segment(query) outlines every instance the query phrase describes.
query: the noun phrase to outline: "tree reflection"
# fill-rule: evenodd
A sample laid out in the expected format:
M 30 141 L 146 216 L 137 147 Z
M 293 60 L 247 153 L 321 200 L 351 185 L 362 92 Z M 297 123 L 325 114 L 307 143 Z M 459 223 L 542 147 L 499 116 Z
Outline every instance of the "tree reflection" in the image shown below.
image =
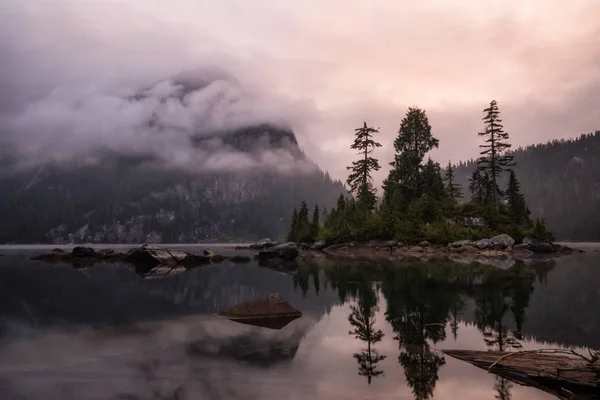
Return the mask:
M 366 376 L 369 384 L 370 384 L 373 377 L 383 375 L 383 371 L 377 369 L 377 364 L 387 356 L 379 354 L 373 347 L 374 344 L 381 341 L 384 335 L 381 329 L 375 329 L 375 315 L 379 310 L 378 301 L 378 296 L 370 282 L 361 282 L 358 287 L 357 300 L 355 304 L 351 306 L 351 313 L 348 318 L 349 323 L 355 328 L 348 333 L 367 343 L 367 349 L 362 349 L 360 353 L 354 353 L 353 356 L 357 361 L 359 365 L 359 376 Z
M 395 272 L 384 286 L 384 294 L 388 303 L 388 309 L 386 316 L 397 336 L 400 351 L 399 362 L 404 368 L 407 384 L 412 388 L 415 399 L 422 400 L 431 398 L 437 382 L 439 369 L 445 364 L 445 358 L 431 349 L 430 342 L 435 343 L 446 339 L 445 325 L 447 321 L 452 301 L 453 292 L 445 280 L 432 279 L 421 269 L 408 269 Z
M 503 400 L 511 400 L 511 395 L 510 390 L 513 386 L 511 382 L 498 376 L 497 375 L 496 380 L 494 387 L 497 393 L 495 396 L 496 399 Z

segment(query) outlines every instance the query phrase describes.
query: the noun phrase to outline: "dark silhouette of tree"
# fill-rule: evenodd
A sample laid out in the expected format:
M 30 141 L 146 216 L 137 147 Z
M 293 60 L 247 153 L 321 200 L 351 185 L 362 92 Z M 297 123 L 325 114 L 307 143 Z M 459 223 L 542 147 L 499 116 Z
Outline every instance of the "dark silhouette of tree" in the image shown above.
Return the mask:
M 455 182 L 454 175 L 454 170 L 450 161 L 449 161 L 447 166 L 444 171 L 444 177 L 446 192 L 449 197 L 455 200 L 461 199 L 463 197 L 461 185 Z
M 485 115 L 483 119 L 485 126 L 485 130 L 478 135 L 484 138 L 484 143 L 479 147 L 482 149 L 478 163 L 479 167 L 489 176 L 488 189 L 491 195 L 491 202 L 495 207 L 499 207 L 501 194 L 498 182 L 501 174 L 512 165 L 513 155 L 505 153 L 511 146 L 508 142 L 509 137 L 508 133 L 504 132 L 497 103 L 494 99 L 488 108 L 484 109 Z
M 351 149 L 356 150 L 361 157 L 359 160 L 353 162 L 347 169 L 352 171 L 347 180 L 350 190 L 355 196 L 358 208 L 364 211 L 370 211 L 374 209 L 377 201 L 376 190 L 372 185 L 371 172 L 377 171 L 381 168 L 377 159 L 371 156 L 374 149 L 382 145 L 373 140 L 373 133 L 379 133 L 377 129 L 369 127 L 365 121 L 363 127 L 355 129 L 355 142 L 351 145 Z
M 298 213 L 295 207 L 293 210 L 291 227 L 288 236 L 288 240 L 291 241 L 296 241 L 298 218 Z
M 311 224 L 311 232 L 313 240 L 318 236 L 320 226 L 319 219 L 320 216 L 319 207 L 317 203 L 314 208 Z
M 428 152 L 439 145 L 439 140 L 432 136 L 429 122 L 424 110 L 417 108 L 411 107 L 402 121 L 394 145 L 395 152 L 394 161 L 390 163 L 392 167 L 383 185 L 384 193 L 384 202 L 388 207 L 404 209 L 414 200 L 420 197 L 422 193 L 421 180 L 422 161 Z
M 520 190 L 520 184 L 517 179 L 514 170 L 510 170 L 509 181 L 506 194 L 510 216 L 515 224 L 521 224 L 530 223 L 530 211 L 528 208 L 524 197 Z
M 442 199 L 446 195 L 446 191 L 441 173 L 441 169 L 440 165 L 429 158 L 426 164 L 424 165 L 421 177 L 423 195 L 438 200 Z
M 458 339 L 457 338 L 457 334 L 459 325 L 458 317 L 461 311 L 465 304 L 465 299 L 464 301 L 459 293 L 456 299 L 453 303 L 450 313 L 450 326 L 451 330 L 454 340 Z
M 379 354 L 377 350 L 373 348 L 374 344 L 381 341 L 384 335 L 380 329 L 375 329 L 375 314 L 379 310 L 377 293 L 373 290 L 372 283 L 368 281 L 363 281 L 359 285 L 356 304 L 351 306 L 351 313 L 348 318 L 349 323 L 355 328 L 348 333 L 365 342 L 368 346 L 362 349 L 360 353 L 354 353 L 353 356 L 357 361 L 359 365 L 359 376 L 366 376 L 369 384 L 370 384 L 373 377 L 383 375 L 383 371 L 377 369 L 377 364 L 387 356 Z
M 445 364 L 445 357 L 431 350 L 429 342 L 435 343 L 446 339 L 445 327 L 452 302 L 452 291 L 447 287 L 448 283 L 444 281 L 432 281 L 427 279 L 426 272 L 417 269 L 408 271 L 397 271 L 395 276 L 390 276 L 388 281 L 384 281 L 382 289 L 387 301 L 388 307 L 386 318 L 397 335 L 400 352 L 398 359 L 404 370 L 407 383 L 412 389 L 415 399 L 422 400 L 431 398 L 437 381 L 439 369 Z
M 475 168 L 472 173 L 471 177 L 469 181 L 469 191 L 471 194 L 471 201 L 478 204 L 484 204 L 486 196 L 486 189 L 481 169 Z
M 497 392 L 494 398 L 501 400 L 511 400 L 511 395 L 510 390 L 513 386 L 511 382 L 501 377 L 497 376 L 495 382 L 494 388 Z

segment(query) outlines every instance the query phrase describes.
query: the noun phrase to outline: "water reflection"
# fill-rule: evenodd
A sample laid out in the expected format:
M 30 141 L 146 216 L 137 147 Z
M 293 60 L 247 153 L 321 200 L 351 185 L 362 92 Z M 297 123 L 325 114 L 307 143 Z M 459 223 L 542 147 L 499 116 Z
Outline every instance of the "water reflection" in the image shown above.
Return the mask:
M 288 398 L 341 399 L 387 396 L 418 399 L 449 398 L 548 399 L 546 394 L 486 373 L 468 364 L 443 356 L 442 349 L 509 350 L 557 346 L 561 343 L 595 347 L 600 333 L 597 316 L 600 293 L 596 290 L 600 272 L 594 267 L 600 258 L 577 258 L 551 263 L 516 263 L 506 270 L 477 264 L 357 262 L 318 264 L 300 263 L 294 276 L 254 265 L 223 265 L 194 269 L 173 277 L 147 280 L 135 275 L 135 271 L 119 266 L 76 269 L 65 266 L 52 267 L 26 264 L 0 270 L 0 369 L 0 399 L 164 399 L 173 400 L 235 398 L 270 399 Z M 212 314 L 231 305 L 277 291 L 304 315 L 278 332 L 217 319 Z M 18 368 L 29 365 L 39 369 L 35 371 Z M 539 342 L 535 339 L 542 338 L 552 344 Z
M 384 334 L 381 329 L 375 329 L 376 320 L 375 315 L 379 310 L 379 301 L 378 296 L 371 282 L 367 281 L 362 281 L 358 286 L 357 294 L 355 292 L 355 304 L 350 307 L 352 311 L 348 318 L 349 323 L 354 328 L 348 333 L 366 343 L 367 347 L 359 352 L 353 354 L 359 365 L 359 375 L 367 377 L 369 385 L 373 377 L 377 377 L 384 374 L 383 370 L 377 368 L 377 364 L 386 358 L 386 355 L 381 354 L 374 348 L 374 344 L 382 341 Z

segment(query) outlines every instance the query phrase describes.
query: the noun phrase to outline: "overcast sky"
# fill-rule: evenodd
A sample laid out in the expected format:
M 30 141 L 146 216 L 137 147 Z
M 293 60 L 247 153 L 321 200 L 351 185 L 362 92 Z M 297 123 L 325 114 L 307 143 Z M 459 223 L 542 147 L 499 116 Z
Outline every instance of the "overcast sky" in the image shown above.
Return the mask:
M 49 135 L 66 144 L 74 134 L 79 145 L 120 138 L 115 132 L 122 124 L 108 124 L 102 135 L 67 121 L 74 113 L 56 110 L 56 104 L 78 104 L 97 127 L 110 119 L 113 111 L 100 107 L 118 95 L 172 76 L 183 70 L 209 66 L 226 69 L 256 101 L 253 109 L 244 114 L 276 116 L 291 125 L 308 155 L 336 177 L 345 178 L 345 168 L 354 158 L 349 148 L 354 130 L 364 121 L 381 129 L 380 140 L 384 146 L 378 154 L 385 163 L 391 159 L 391 144 L 408 106 L 424 107 L 441 146 L 432 156 L 442 163 L 476 157 L 482 109 L 494 98 L 498 101 L 508 133 L 515 145 L 526 145 L 554 138 L 567 138 L 600 128 L 600 1 L 590 0 L 369 0 L 312 1 L 242 0 L 203 1 L 199 0 L 3 0 L 0 9 L 0 126 L 3 135 L 26 150 L 45 126 L 51 126 Z M 39 157 L 39 149 L 26 155 Z M 18 128 L 19 134 L 5 132 Z

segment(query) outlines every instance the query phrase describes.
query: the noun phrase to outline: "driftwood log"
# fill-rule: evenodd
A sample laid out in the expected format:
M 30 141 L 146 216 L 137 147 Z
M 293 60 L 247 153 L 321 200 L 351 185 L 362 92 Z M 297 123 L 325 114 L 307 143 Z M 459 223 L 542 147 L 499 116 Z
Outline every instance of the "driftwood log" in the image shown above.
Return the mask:
M 563 399 L 600 399 L 600 361 L 590 362 L 584 358 L 566 350 L 544 350 L 513 352 L 458 350 L 448 350 L 443 352 L 450 356 L 466 362 L 519 384 L 536 388 Z

